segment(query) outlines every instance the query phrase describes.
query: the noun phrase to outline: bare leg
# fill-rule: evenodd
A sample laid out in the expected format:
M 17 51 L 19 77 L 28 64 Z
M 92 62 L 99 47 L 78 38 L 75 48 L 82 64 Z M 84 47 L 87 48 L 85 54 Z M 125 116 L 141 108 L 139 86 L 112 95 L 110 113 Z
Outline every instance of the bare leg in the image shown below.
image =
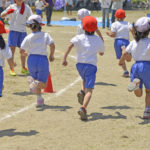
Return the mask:
M 145 92 L 146 90 L 145 102 L 146 106 L 150 107 L 150 90 L 146 89 Z
M 126 63 L 124 62 L 123 66 L 122 64 L 122 69 L 125 71 L 127 71 Z
M 87 89 L 86 87 L 85 91 L 85 95 L 83 103 L 83 107 L 87 108 L 88 105 L 91 98 L 93 89 Z
M 8 59 L 8 63 L 11 70 L 12 69 L 13 71 L 14 67 L 14 63 L 15 65 L 14 60 L 15 47 L 11 46 L 10 48 L 12 52 L 12 58 Z
M 22 56 L 21 54 L 20 58 L 21 56 L 21 60 L 22 68 L 25 68 L 26 56 Z
M 81 90 L 85 92 L 85 86 L 84 88 L 85 84 L 85 81 L 82 81 Z

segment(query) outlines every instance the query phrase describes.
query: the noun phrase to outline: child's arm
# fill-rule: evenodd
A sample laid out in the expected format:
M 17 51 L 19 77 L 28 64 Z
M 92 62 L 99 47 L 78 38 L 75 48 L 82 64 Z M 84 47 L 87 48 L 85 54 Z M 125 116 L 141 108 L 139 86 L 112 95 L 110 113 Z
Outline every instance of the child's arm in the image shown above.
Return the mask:
M 67 66 L 68 62 L 67 61 L 67 57 L 74 45 L 73 44 L 72 42 L 68 47 L 64 55 L 62 65 Z
M 1 18 L 4 18 L 8 15 L 14 12 L 16 10 L 12 9 L 8 9 L 5 13 L 5 11 L 1 13 Z
M 125 51 L 121 57 L 119 61 L 119 65 L 122 66 L 124 64 L 125 60 L 129 62 L 130 60 L 131 62 L 131 58 L 132 58 L 130 54 L 129 53 Z
M 104 41 L 104 40 L 101 33 L 99 29 L 97 29 L 96 32 L 99 37 Z
M 111 31 L 105 33 L 107 34 L 107 35 L 111 37 L 115 37 L 116 35 L 116 33 Z
M 50 53 L 49 60 L 50 62 L 54 61 L 54 56 L 55 48 L 55 44 L 53 43 L 51 44 L 50 45 Z

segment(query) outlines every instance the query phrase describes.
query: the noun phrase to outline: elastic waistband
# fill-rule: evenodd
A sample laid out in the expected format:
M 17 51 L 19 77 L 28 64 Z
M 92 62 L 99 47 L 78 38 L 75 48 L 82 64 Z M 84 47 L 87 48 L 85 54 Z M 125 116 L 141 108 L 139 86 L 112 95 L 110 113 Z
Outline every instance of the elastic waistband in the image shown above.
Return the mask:
M 136 61 L 136 63 L 150 63 L 150 61 Z
M 48 57 L 45 55 L 33 54 L 28 55 L 34 57 Z

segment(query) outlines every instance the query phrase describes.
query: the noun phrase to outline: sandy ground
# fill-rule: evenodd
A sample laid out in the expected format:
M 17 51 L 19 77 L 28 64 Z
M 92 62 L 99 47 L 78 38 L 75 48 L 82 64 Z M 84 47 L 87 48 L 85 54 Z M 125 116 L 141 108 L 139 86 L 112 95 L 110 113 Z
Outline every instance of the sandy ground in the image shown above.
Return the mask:
M 35 105 L 36 103 L 36 96 L 29 93 L 29 89 L 26 80 L 26 76 L 22 76 L 20 73 L 20 60 L 19 51 L 17 48 L 15 55 L 15 59 L 17 63 L 17 67 L 15 69 L 17 73 L 17 77 L 9 77 L 9 70 L 7 62 L 4 69 L 5 73 L 5 79 L 4 83 L 5 87 L 2 98 L 0 100 L 0 150 L 79 150 L 149 150 L 150 140 L 150 120 L 143 120 L 142 117 L 144 109 L 144 98 L 145 94 L 140 98 L 136 98 L 133 93 L 128 93 L 127 88 L 130 78 L 123 78 L 122 75 L 123 71 L 118 65 L 118 61 L 116 60 L 113 45 L 113 39 L 106 36 L 106 29 L 100 29 L 105 39 L 106 51 L 104 56 L 99 56 L 97 77 L 95 87 L 91 101 L 88 107 L 88 121 L 83 122 L 79 118 L 77 112 L 80 107 L 77 101 L 76 93 L 81 89 L 81 82 L 75 68 L 75 61 L 74 57 L 68 57 L 69 65 L 65 68 L 61 64 L 64 51 L 65 51 L 70 39 L 76 34 L 76 27 L 62 27 L 56 26 L 48 27 L 44 26 L 43 31 L 49 32 L 55 41 L 56 47 L 55 60 L 56 61 L 50 64 L 50 71 L 54 89 L 57 93 L 48 94 L 44 94 L 45 102 L 46 105 L 42 111 L 36 111 Z M 127 12 L 127 16 L 126 20 L 133 22 L 139 17 L 144 16 L 149 12 L 147 11 L 134 11 L 132 12 Z M 63 15 L 63 13 L 54 13 L 52 20 L 59 20 Z M 97 16 L 101 16 L 101 13 L 92 12 L 92 15 Z M 74 48 L 70 55 L 75 57 L 75 50 Z M 127 64 L 129 70 L 134 61 Z M 7 42 L 7 35 L 4 35 L 5 38 Z M 74 16 L 76 16 L 76 12 L 74 12 Z

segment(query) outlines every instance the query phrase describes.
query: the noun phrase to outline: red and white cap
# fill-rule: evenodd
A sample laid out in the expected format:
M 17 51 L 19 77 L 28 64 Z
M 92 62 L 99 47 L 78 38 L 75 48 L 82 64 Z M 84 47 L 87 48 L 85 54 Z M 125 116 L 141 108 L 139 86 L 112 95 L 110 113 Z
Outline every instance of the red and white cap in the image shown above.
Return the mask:
M 138 32 L 144 32 L 150 29 L 150 18 L 146 17 L 142 17 L 140 18 L 136 21 L 135 26 Z
M 0 21 L 0 34 L 7 33 L 10 31 L 7 29 L 5 29 L 5 27 L 2 21 Z
M 97 22 L 96 18 L 95 18 L 92 16 L 85 16 L 82 21 L 83 27 L 84 30 L 88 32 L 93 32 L 97 30 Z
M 42 23 L 42 19 L 41 16 L 37 15 L 32 15 L 28 18 L 27 23 L 27 24 L 31 24 L 35 23 L 34 19 L 35 20 L 42 25 L 45 25 Z
M 78 17 L 81 21 L 83 18 L 83 17 L 88 16 L 92 13 L 88 10 L 84 8 L 83 8 L 79 10 L 78 11 Z

